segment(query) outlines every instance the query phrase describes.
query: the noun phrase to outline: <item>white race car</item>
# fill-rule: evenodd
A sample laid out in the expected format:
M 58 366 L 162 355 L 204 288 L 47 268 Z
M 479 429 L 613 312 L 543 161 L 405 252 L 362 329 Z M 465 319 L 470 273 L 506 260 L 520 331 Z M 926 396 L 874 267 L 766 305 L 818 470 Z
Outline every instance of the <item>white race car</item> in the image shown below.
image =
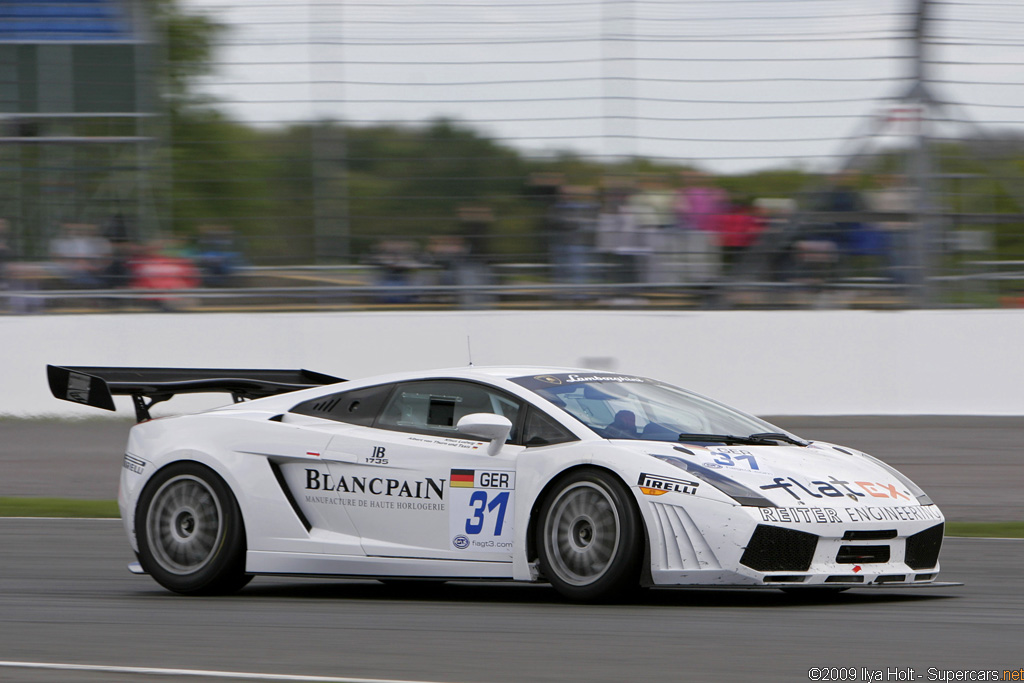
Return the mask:
M 676 586 L 826 589 L 935 585 L 945 517 L 922 490 L 889 465 L 853 449 L 803 439 L 702 396 L 645 377 L 585 370 L 541 368 L 468 368 L 402 373 L 349 381 L 301 370 L 254 370 L 48 367 L 50 387 L 57 398 L 114 410 L 113 394 L 132 395 L 140 423 L 131 429 L 121 475 L 118 505 L 137 560 L 132 571 L 149 574 L 170 591 L 189 595 L 238 591 L 255 575 L 313 575 L 396 579 L 544 581 L 573 600 L 606 600 L 638 586 Z M 231 392 L 236 404 L 193 415 L 149 420 L 149 407 L 178 393 Z

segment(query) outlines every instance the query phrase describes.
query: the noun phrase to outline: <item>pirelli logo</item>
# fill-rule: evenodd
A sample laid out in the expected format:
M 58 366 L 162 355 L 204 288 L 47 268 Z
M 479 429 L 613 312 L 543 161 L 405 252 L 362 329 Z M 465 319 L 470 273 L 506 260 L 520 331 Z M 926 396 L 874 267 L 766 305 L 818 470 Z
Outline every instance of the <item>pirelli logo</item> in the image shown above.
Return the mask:
M 676 493 L 694 495 L 699 484 L 699 482 L 685 480 L 649 474 L 645 473 L 641 473 L 639 478 L 638 485 L 642 493 L 646 495 L 659 496 L 668 493 Z
M 145 461 L 136 457 L 126 454 L 125 455 L 123 461 L 123 468 L 128 470 L 137 474 L 142 474 L 146 465 Z

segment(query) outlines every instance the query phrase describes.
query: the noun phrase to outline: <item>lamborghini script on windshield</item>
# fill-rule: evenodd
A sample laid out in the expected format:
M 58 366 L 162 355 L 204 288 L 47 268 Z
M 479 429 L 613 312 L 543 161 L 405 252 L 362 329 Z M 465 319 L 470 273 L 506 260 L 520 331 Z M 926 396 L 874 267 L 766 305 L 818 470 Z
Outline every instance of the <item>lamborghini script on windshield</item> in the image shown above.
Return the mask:
M 256 370 L 48 367 L 50 387 L 57 398 L 114 410 L 113 395 L 131 395 L 140 422 L 131 430 L 121 473 L 119 506 L 138 563 L 132 566 L 174 592 L 190 594 L 236 592 L 256 574 L 346 576 L 398 579 L 544 581 L 572 600 L 605 599 L 637 586 L 702 586 L 822 589 L 936 585 L 944 516 L 923 491 L 887 464 L 853 449 L 807 440 L 699 395 L 648 378 L 581 370 L 540 368 L 471 368 L 397 374 L 350 381 L 301 370 Z M 235 404 L 195 415 L 150 420 L 150 406 L 178 394 L 214 391 L 232 393 Z

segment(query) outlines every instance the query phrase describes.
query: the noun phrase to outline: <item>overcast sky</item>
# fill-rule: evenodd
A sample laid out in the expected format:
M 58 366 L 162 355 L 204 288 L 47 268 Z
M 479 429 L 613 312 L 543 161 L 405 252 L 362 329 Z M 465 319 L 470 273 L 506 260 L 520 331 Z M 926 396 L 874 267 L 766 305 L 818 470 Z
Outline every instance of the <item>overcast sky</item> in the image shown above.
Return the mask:
M 797 165 L 827 170 L 860 141 L 859 135 L 910 86 L 909 34 L 915 0 L 564 0 L 514 2 L 507 0 L 362 0 L 349 2 L 268 0 L 187 0 L 189 6 L 229 26 L 217 54 L 218 68 L 205 85 L 233 116 L 263 124 L 327 118 L 362 124 L 390 121 L 414 123 L 441 116 L 454 118 L 526 151 L 572 149 L 584 154 L 656 156 L 724 172 Z M 952 112 L 993 127 L 1024 129 L 1024 3 L 1008 0 L 940 0 L 932 4 L 931 88 L 939 97 L 968 105 Z M 890 124 L 884 131 L 897 135 L 909 133 L 911 124 Z M 949 127 L 935 129 L 938 135 L 957 134 Z

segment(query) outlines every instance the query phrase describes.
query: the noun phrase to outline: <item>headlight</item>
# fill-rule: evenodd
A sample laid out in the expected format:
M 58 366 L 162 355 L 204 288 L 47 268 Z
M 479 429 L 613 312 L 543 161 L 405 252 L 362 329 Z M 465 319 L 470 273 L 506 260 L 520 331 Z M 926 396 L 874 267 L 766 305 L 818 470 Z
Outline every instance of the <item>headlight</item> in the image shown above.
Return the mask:
M 679 468 L 700 479 L 730 497 L 742 506 L 761 507 L 778 507 L 777 505 L 758 493 L 715 470 L 695 464 L 681 458 L 671 456 L 650 454 L 654 457 Z

